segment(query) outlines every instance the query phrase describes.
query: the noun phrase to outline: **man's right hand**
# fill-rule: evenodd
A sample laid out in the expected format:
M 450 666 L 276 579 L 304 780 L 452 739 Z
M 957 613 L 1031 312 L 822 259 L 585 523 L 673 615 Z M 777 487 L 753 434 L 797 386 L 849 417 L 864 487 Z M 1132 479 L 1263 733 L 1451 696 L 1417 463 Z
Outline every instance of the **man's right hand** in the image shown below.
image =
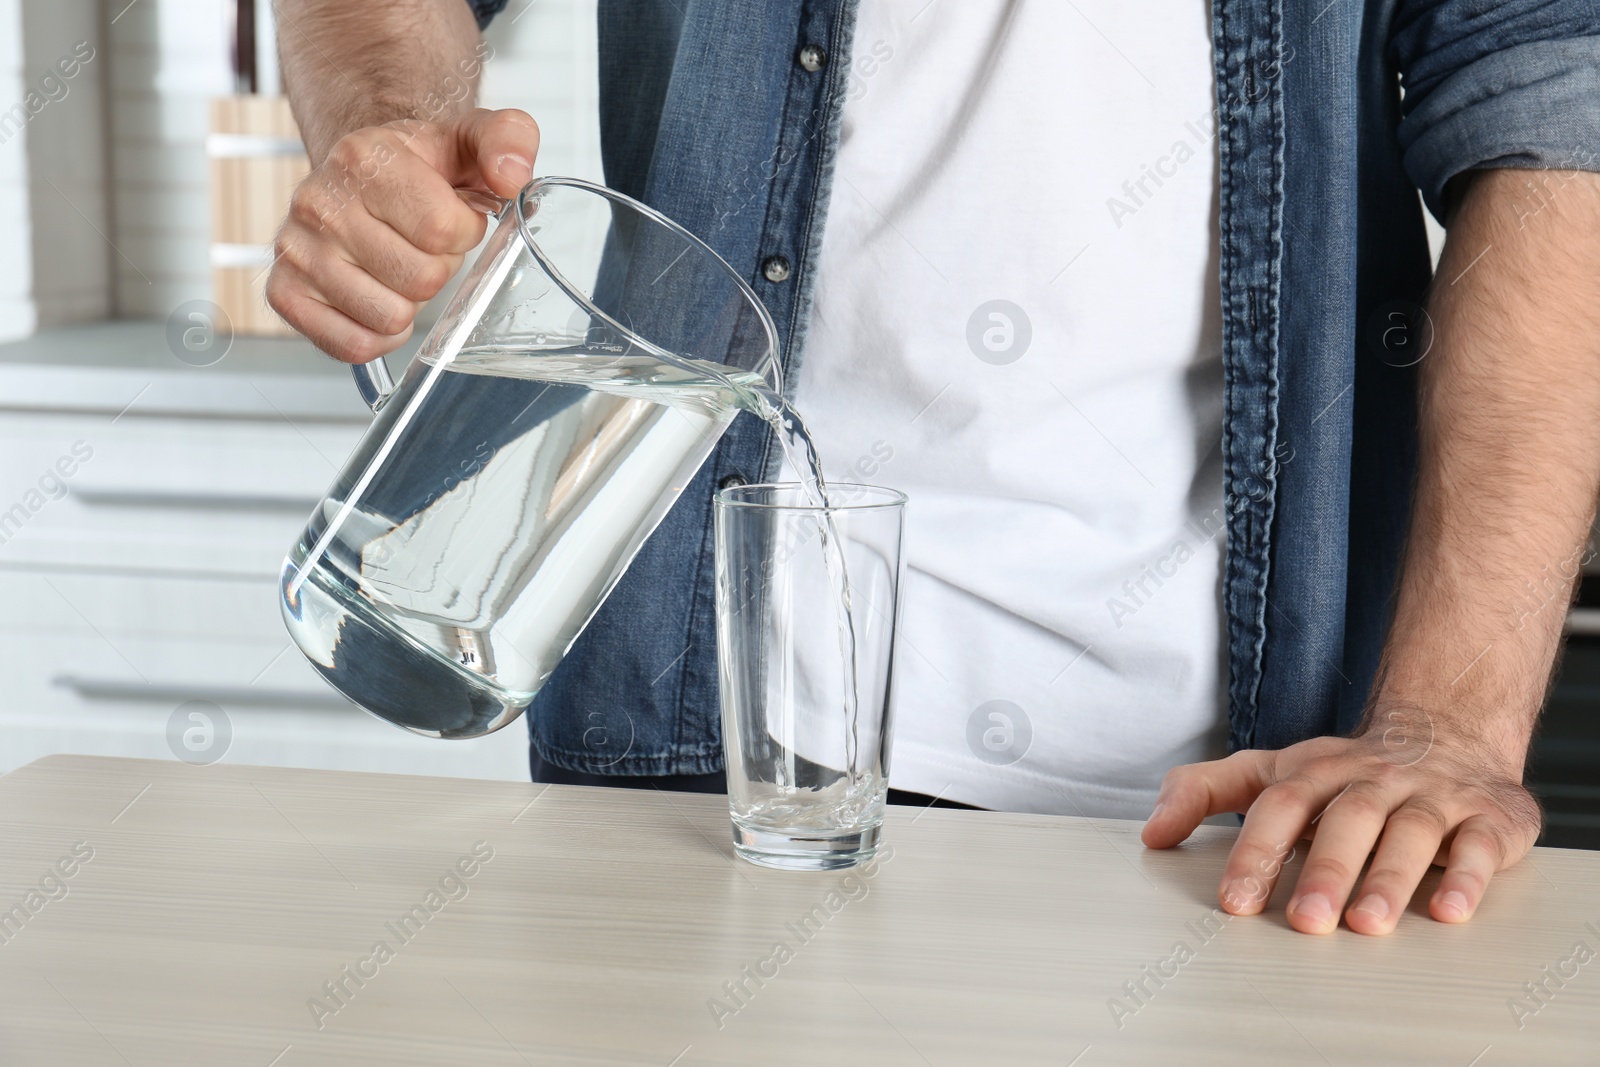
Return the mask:
M 509 199 L 529 181 L 540 138 L 536 123 L 522 110 L 477 110 L 434 124 L 405 120 L 355 131 L 339 140 L 296 190 L 275 244 L 276 255 L 265 293 L 272 308 L 323 351 L 344 362 L 363 363 L 398 348 L 410 337 L 417 310 L 446 285 L 486 231 L 486 215 L 469 203 L 474 193 Z

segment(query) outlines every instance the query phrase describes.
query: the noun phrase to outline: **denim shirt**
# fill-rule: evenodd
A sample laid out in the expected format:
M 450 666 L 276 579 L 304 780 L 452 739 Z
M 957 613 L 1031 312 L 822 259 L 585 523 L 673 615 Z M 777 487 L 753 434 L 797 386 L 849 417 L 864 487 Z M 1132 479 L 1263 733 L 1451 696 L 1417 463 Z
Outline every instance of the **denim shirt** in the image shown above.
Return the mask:
M 1231 747 L 1275 748 L 1355 727 L 1371 687 L 1388 620 L 1415 472 L 1416 362 L 1429 340 L 1422 304 L 1431 272 L 1419 197 L 1441 217 L 1446 182 L 1473 167 L 1600 169 L 1600 0 L 1212 0 L 1220 163 L 1220 267 L 1225 395 L 1223 446 L 1228 539 L 1224 577 Z M 800 364 L 848 82 L 856 0 L 599 0 L 601 148 L 607 184 L 659 209 L 705 240 L 749 280 L 778 323 L 789 384 Z M 709 773 L 721 767 L 712 574 L 712 492 L 722 482 L 770 477 L 778 461 L 766 425 L 741 414 L 541 692 L 529 713 L 533 741 L 547 761 L 573 770 L 628 775 Z M 468 0 L 484 26 L 505 0 Z M 772 282 L 763 267 L 779 256 L 791 269 Z M 823 65 L 798 61 L 806 45 L 823 49 Z M 1018 101 L 1024 107 L 1081 106 L 1075 101 Z

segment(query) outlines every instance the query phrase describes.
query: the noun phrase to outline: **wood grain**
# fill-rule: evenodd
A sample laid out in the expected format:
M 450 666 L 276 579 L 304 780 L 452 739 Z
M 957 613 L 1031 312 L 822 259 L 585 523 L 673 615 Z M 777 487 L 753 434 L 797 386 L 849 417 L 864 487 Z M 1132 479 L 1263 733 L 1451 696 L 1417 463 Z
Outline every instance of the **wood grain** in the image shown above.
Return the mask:
M 263 264 L 269 261 L 277 229 L 284 217 L 295 186 L 309 173 L 309 161 L 303 153 L 232 156 L 212 156 L 208 161 L 210 193 L 211 239 L 214 244 L 259 247 Z M 263 265 L 239 266 L 212 266 L 214 300 L 228 314 L 233 331 L 241 336 L 290 336 L 295 333 L 265 303 L 264 290 L 267 271 Z M 295 140 L 299 137 L 287 97 L 256 95 L 214 98 L 210 102 L 210 129 L 212 133 Z
M 943 810 L 891 809 L 886 835 L 893 852 L 868 873 L 798 874 L 758 869 L 732 859 L 721 797 L 58 755 L 0 777 L 0 917 L 45 880 L 53 898 L 0 935 L 0 1063 L 31 1064 L 423 1065 L 986 1064 L 1473 1064 L 1594 1064 L 1600 1056 L 1600 959 L 1563 965 L 1579 942 L 1600 950 L 1600 856 L 1550 849 L 1500 876 L 1472 924 L 1445 927 L 1413 908 L 1392 938 L 1296 935 L 1276 911 L 1251 919 L 1218 919 L 1213 892 L 1233 830 L 1206 826 L 1188 846 L 1160 854 L 1140 847 L 1135 823 Z M 1507 1003 L 1549 968 L 1570 973 L 1520 1025 Z M 378 941 L 390 950 L 359 985 L 341 970 L 370 957 Z M 75 847 L 94 851 L 67 879 L 54 872 Z M 415 904 L 423 913 L 401 938 L 394 926 Z M 1135 1002 L 1123 986 L 1142 979 L 1150 994 Z M 323 985 L 343 978 L 347 994 L 334 1001 Z

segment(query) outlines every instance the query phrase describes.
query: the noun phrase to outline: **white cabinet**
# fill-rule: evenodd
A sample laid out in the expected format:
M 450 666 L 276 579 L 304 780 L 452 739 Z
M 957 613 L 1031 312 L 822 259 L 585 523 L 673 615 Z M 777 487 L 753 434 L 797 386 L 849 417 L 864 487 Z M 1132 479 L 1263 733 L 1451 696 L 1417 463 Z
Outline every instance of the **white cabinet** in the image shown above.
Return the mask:
M 345 371 L 298 342 L 238 340 L 223 361 L 207 369 L 187 367 L 169 354 L 161 324 L 118 322 L 47 333 L 0 349 L 0 692 L 0 773 L 53 751 L 175 758 L 168 725 L 177 712 L 181 738 L 191 700 L 220 709 L 232 737 L 222 758 L 229 762 L 514 779 L 527 777 L 527 735 L 522 722 L 475 742 L 446 742 L 414 736 L 357 710 L 323 682 L 292 646 L 277 612 L 276 583 L 281 559 L 370 418 Z

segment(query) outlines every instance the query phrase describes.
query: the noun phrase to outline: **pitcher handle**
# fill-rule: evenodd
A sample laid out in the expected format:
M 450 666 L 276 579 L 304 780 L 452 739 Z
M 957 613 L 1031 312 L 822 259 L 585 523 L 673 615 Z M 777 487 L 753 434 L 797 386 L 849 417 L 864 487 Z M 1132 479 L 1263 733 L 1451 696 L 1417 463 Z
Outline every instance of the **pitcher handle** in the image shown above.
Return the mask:
M 352 364 L 351 369 L 359 395 L 374 413 L 378 412 L 393 393 L 395 385 L 384 360 L 381 356 L 363 364 Z M 468 206 L 493 217 L 506 207 L 507 200 L 479 191 L 457 189 L 456 194 Z
M 352 364 L 351 368 L 357 389 L 362 399 L 376 414 L 394 391 L 395 385 L 382 356 L 363 364 Z

